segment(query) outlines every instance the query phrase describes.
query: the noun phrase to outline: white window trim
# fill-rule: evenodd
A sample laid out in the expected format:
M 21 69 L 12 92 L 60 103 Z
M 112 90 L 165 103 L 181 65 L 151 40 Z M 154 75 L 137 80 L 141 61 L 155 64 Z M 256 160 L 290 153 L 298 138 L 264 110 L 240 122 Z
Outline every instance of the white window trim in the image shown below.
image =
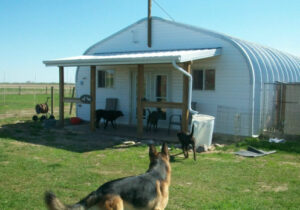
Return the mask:
M 192 70 L 192 75 L 193 73 L 193 71 L 203 71 L 203 79 L 202 83 L 203 85 L 202 89 L 194 89 L 193 87 L 193 91 L 216 91 L 216 68 L 212 67 L 208 67 L 206 68 L 196 68 Z M 214 70 L 215 72 L 215 86 L 213 90 L 209 90 L 205 89 L 205 84 L 206 74 L 205 72 L 209 70 Z
M 113 69 L 97 69 L 97 79 L 96 77 L 97 81 L 96 80 L 97 88 L 99 89 L 114 89 L 115 87 L 115 83 L 116 71 Z M 99 87 L 99 83 L 98 78 L 99 80 L 98 72 L 100 71 L 104 71 L 105 73 L 105 80 L 106 82 L 106 73 L 111 71 L 113 75 L 113 83 L 112 87 L 110 87 L 106 86 L 107 84 L 105 83 L 105 87 Z

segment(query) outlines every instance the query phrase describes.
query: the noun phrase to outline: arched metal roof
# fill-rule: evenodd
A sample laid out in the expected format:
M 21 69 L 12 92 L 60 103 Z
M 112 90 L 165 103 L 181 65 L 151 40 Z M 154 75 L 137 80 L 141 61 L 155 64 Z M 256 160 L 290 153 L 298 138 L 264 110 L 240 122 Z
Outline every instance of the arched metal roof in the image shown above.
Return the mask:
M 204 33 L 209 35 L 215 37 L 222 39 L 231 43 L 241 51 L 247 61 L 253 76 L 252 80 L 257 84 L 280 82 L 300 82 L 300 58 L 278 50 L 260 45 L 239 39 L 220 33 L 205 29 L 185 24 L 175 22 L 167 20 L 157 17 L 152 17 L 153 21 L 159 21 L 180 26 L 186 28 Z M 107 38 L 95 44 L 89 48 L 87 50 L 84 54 L 89 54 L 90 51 L 95 47 L 118 34 L 129 29 L 134 26 L 142 22 L 146 22 L 148 18 L 144 18 Z
M 255 74 L 256 84 L 259 82 L 263 83 L 286 82 L 284 83 L 293 82 L 300 82 L 300 59 L 294 56 L 287 53 L 284 53 L 278 50 L 245 41 L 227 36 L 226 38 L 238 44 L 241 50 L 245 53 L 248 60 L 252 65 L 253 69 L 252 70 Z
M 256 84 L 261 83 L 287 82 L 300 82 L 300 58 L 287 53 L 285 53 L 275 49 L 246 41 L 236 38 L 220 33 L 205 29 L 188 25 L 186 24 L 178 23 L 162 19 L 163 18 L 154 17 L 153 19 L 165 22 L 205 33 L 206 34 L 228 41 L 231 43 L 241 51 L 246 59 L 250 67 L 253 72 L 255 78 L 252 78 L 255 80 Z M 143 18 L 140 22 L 147 21 Z

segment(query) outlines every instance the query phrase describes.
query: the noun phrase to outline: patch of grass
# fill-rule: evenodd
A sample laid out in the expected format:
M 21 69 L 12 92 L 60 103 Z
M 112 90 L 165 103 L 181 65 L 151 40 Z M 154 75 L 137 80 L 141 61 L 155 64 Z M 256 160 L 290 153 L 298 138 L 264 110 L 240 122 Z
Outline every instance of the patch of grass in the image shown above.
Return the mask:
M 284 143 L 269 143 L 267 139 L 251 138 L 246 138 L 245 140 L 232 144 L 222 147 L 217 147 L 216 149 L 220 151 L 236 151 L 241 149 L 245 149 L 249 146 L 251 146 L 260 149 L 267 150 L 274 150 L 283 152 L 296 153 L 300 153 L 300 145 L 299 141 L 287 141 Z
M 35 94 L 37 95 L 31 94 L 23 95 L 13 94 L 9 94 L 5 96 L 5 101 L 1 99 L 0 105 L 1 103 L 0 110 L 0 114 L 7 113 L 13 113 L 16 111 L 27 109 L 31 109 L 34 115 L 35 104 L 45 103 L 46 99 L 51 95 L 47 94 Z M 54 98 L 55 98 L 55 106 L 58 106 L 58 94 L 56 94 Z
M 289 152 L 300 153 L 300 146 L 299 141 L 288 141 L 284 143 L 271 143 L 266 139 L 252 138 L 248 138 L 243 141 L 236 144 L 237 147 L 253 146 L 254 147 L 266 149 L 271 150 L 276 150 Z
M 32 93 L 28 94 L 23 94 L 21 95 L 13 93 L 12 94 L 9 92 L 16 92 L 14 91 L 9 91 L 5 93 L 5 96 L 1 91 L 0 98 L 0 114 L 17 112 L 21 110 L 32 110 L 33 114 L 35 113 L 35 105 L 38 104 L 45 103 L 47 99 L 47 97 L 50 97 L 50 90 L 47 95 L 46 93 L 42 91 L 32 91 Z M 54 93 L 54 107 L 58 107 L 59 103 L 59 95 L 58 93 Z M 65 97 L 71 97 L 71 95 L 70 91 L 65 90 Z M 50 105 L 50 100 L 49 98 L 48 105 Z M 6 91 L 9 90 L 8 88 Z M 33 93 L 36 92 L 36 94 Z
M 228 147 L 228 151 L 218 151 L 214 153 L 197 154 L 197 161 L 176 156 L 175 160 L 171 163 L 172 169 L 172 183 L 170 189 L 170 197 L 167 209 L 297 209 L 300 205 L 300 177 L 299 173 L 300 165 L 300 154 L 294 151 L 289 152 L 282 145 L 280 152 L 268 156 L 257 158 L 245 158 L 233 155 L 229 150 L 243 148 L 250 144 L 257 147 L 274 149 L 259 140 L 251 139 Z M 5 180 L 0 183 L 0 209 L 44 209 L 43 195 L 46 190 L 53 190 L 64 203 L 74 203 L 92 191 L 98 188 L 100 184 L 116 178 L 141 174 L 148 170 L 148 146 L 141 146 L 125 148 L 115 147 L 79 153 L 56 147 L 51 147 L 17 141 L 7 135 L 0 137 L 0 180 Z M 180 149 L 173 148 L 171 144 L 171 154 L 181 153 Z M 294 147 L 298 149 L 299 143 L 295 143 Z M 71 147 L 75 145 L 66 145 L 63 147 Z

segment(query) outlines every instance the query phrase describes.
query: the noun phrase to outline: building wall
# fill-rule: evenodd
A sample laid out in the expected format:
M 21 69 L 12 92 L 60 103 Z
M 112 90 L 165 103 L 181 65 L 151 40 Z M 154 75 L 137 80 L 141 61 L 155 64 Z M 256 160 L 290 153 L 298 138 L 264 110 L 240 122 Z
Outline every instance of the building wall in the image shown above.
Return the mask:
M 130 82 L 129 84 L 130 78 L 129 70 L 127 67 L 115 66 L 108 66 L 106 67 L 97 67 L 97 70 L 104 69 L 113 70 L 115 71 L 114 86 L 113 88 L 96 88 L 96 109 L 105 109 L 106 98 L 118 98 L 118 105 L 117 109 L 123 111 L 124 117 L 119 118 L 118 122 L 123 123 L 128 123 L 129 120 L 130 102 L 129 98 L 130 94 Z M 88 67 L 81 67 L 79 71 L 77 76 L 78 80 L 76 82 L 76 90 L 77 98 L 84 94 L 90 94 L 90 72 Z M 85 120 L 90 120 L 90 104 L 82 104 L 77 106 L 77 116 Z M 98 78 L 96 78 L 96 87 L 98 83 Z
M 201 69 L 212 68 L 216 69 L 216 89 L 213 91 L 193 91 L 193 101 L 197 102 L 197 109 L 200 113 L 212 115 L 216 117 L 215 126 L 215 132 L 221 133 L 243 135 L 250 135 L 251 114 L 251 105 L 250 101 L 251 93 L 251 84 L 248 67 L 246 62 L 240 51 L 230 43 L 222 39 L 189 27 L 185 27 L 159 20 L 154 19 L 153 24 L 153 45 L 150 50 L 147 46 L 147 23 L 142 21 L 127 28 L 90 48 L 85 54 L 92 54 L 112 52 L 122 52 L 156 50 L 185 49 L 196 48 L 211 48 L 222 47 L 222 55 L 214 58 L 193 62 L 192 69 Z M 125 115 L 120 121 L 122 123 L 129 123 L 130 101 L 130 72 L 134 67 L 123 66 L 111 67 L 116 70 L 115 79 L 115 88 L 111 90 L 97 88 L 97 108 L 104 108 L 105 100 L 106 97 L 116 97 L 120 98 L 119 104 L 123 104 L 121 108 Z M 171 101 L 178 102 L 182 100 L 182 74 L 173 69 L 170 64 L 171 91 L 170 98 Z M 89 70 L 82 68 L 78 69 L 76 85 L 78 96 L 85 94 L 89 94 Z M 78 116 L 86 120 L 89 120 L 89 105 L 82 105 L 82 107 L 78 107 L 77 112 Z M 86 77 L 84 84 L 79 84 L 84 77 Z

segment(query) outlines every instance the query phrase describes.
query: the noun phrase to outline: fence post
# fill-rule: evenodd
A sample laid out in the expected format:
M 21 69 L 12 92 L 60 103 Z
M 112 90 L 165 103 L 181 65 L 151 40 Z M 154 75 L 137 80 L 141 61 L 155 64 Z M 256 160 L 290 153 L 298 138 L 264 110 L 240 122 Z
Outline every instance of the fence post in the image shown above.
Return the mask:
M 46 96 L 48 94 L 48 90 L 46 85 Z
M 53 98 L 54 100 L 53 95 L 53 86 L 51 86 L 51 115 L 55 114 L 53 112 Z
M 70 108 L 69 115 L 73 114 L 72 113 L 73 102 L 70 103 Z M 70 97 L 74 98 L 75 91 L 75 87 L 73 87 L 72 92 L 72 96 Z
M 5 105 L 5 86 L 3 86 L 3 105 Z
M 21 86 L 19 86 L 19 95 L 21 95 Z

